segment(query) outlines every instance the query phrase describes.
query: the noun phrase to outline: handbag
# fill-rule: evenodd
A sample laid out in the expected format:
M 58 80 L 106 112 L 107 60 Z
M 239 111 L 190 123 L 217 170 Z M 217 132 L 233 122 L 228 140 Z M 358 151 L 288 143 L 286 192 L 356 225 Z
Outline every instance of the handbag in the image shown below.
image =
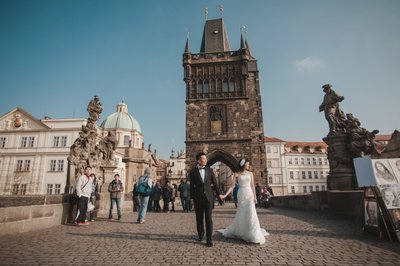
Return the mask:
M 152 192 L 152 188 L 148 185 L 147 181 L 147 177 L 142 181 L 144 182 L 140 182 L 137 186 L 136 191 L 139 195 L 146 196 L 150 196 Z
M 94 210 L 95 208 L 95 207 L 92 202 L 89 201 L 88 203 L 87 210 L 89 212 Z

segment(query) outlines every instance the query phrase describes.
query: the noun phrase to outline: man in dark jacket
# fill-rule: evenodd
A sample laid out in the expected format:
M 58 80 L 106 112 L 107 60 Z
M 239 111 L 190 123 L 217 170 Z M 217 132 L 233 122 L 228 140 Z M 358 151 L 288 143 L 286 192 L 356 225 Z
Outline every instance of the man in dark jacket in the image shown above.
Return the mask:
M 118 179 L 120 179 L 119 173 L 114 175 L 114 180 L 110 183 L 108 187 L 108 191 L 110 192 L 110 199 L 111 201 L 109 213 L 109 219 L 113 219 L 113 209 L 114 205 L 117 205 L 117 208 L 118 220 L 121 220 L 122 215 L 121 212 L 121 198 L 123 190 L 124 190 L 122 182 Z
M 181 180 L 181 182 L 178 188 L 179 194 L 180 192 L 180 197 L 183 210 L 183 212 L 189 212 L 188 203 L 188 190 L 189 188 L 185 180 Z
M 204 219 L 205 217 L 206 229 L 206 239 L 208 248 L 213 246 L 211 237 L 213 229 L 212 214 L 212 208 L 214 204 L 214 200 L 213 189 L 218 196 L 220 200 L 223 200 L 222 196 L 220 193 L 216 179 L 213 170 L 209 167 L 207 167 L 207 159 L 205 153 L 201 152 L 196 155 L 197 165 L 190 172 L 189 179 L 190 177 L 190 197 L 194 199 L 194 204 L 196 217 L 196 221 L 198 236 L 198 241 L 202 241 L 204 236 Z

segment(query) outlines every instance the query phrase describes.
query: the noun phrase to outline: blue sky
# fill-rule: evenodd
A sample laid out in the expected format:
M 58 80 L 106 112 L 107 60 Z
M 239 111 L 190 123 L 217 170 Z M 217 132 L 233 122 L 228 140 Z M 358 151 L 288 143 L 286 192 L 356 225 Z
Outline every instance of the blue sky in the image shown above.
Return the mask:
M 189 30 L 191 53 L 199 52 L 205 19 L 204 8 L 209 7 L 208 19 L 220 18 L 219 5 L 222 1 L 168 0 L 131 1 L 123 0 L 35 0 L 0 0 L 0 116 L 16 107 L 21 107 L 39 119 L 46 115 L 55 118 L 87 117 L 86 105 L 97 94 L 104 107 L 100 121 L 116 111 L 116 106 L 123 98 L 128 105 L 129 111 L 140 123 L 145 139 L 145 145 L 151 144 L 160 157 L 167 158 L 172 147 L 178 150 L 184 149 L 185 131 L 185 84 L 183 80 L 182 58 L 187 32 Z M 321 86 L 330 82 L 338 94 L 345 96 L 340 108 L 346 113 L 352 112 L 368 130 L 378 129 L 384 134 L 391 134 L 399 125 L 400 109 L 398 104 L 400 97 L 400 0 L 327 0 L 323 1 L 309 0 L 290 1 L 286 0 L 223 0 L 223 16 L 232 50 L 238 50 L 240 42 L 240 27 L 244 24 L 253 54 L 258 61 L 265 134 L 289 141 L 319 141 L 328 133 L 328 123 L 318 109 L 323 97 Z

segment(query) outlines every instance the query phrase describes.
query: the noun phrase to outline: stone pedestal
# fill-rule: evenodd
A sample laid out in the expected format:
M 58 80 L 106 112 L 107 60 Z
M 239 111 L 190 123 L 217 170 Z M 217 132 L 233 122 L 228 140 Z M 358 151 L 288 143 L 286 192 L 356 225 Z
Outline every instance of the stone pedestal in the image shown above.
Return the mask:
M 101 170 L 103 171 L 103 179 L 104 181 L 101 187 L 100 196 L 99 207 L 98 214 L 101 215 L 107 215 L 108 218 L 108 214 L 110 207 L 110 194 L 108 191 L 108 187 L 110 183 L 114 180 L 114 174 L 116 173 L 112 172 L 118 167 L 115 165 L 104 165 L 106 166 L 101 166 Z
M 356 177 L 352 158 L 351 153 L 348 147 L 348 140 L 346 135 L 342 133 L 338 133 L 330 135 L 323 139 L 328 146 L 328 158 L 330 166 L 330 170 L 329 174 L 327 178 L 328 190 L 354 190 L 356 187 Z

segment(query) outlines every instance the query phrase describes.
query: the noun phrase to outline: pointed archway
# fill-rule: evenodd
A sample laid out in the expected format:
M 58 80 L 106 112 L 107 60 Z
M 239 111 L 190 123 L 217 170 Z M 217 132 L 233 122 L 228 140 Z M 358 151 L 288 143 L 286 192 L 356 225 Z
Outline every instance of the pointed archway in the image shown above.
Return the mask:
M 207 154 L 207 158 L 208 160 L 207 165 L 210 166 L 218 162 L 224 163 L 226 165 L 234 172 L 238 172 L 239 171 L 238 166 L 238 161 L 231 155 L 224 151 L 217 149 Z

